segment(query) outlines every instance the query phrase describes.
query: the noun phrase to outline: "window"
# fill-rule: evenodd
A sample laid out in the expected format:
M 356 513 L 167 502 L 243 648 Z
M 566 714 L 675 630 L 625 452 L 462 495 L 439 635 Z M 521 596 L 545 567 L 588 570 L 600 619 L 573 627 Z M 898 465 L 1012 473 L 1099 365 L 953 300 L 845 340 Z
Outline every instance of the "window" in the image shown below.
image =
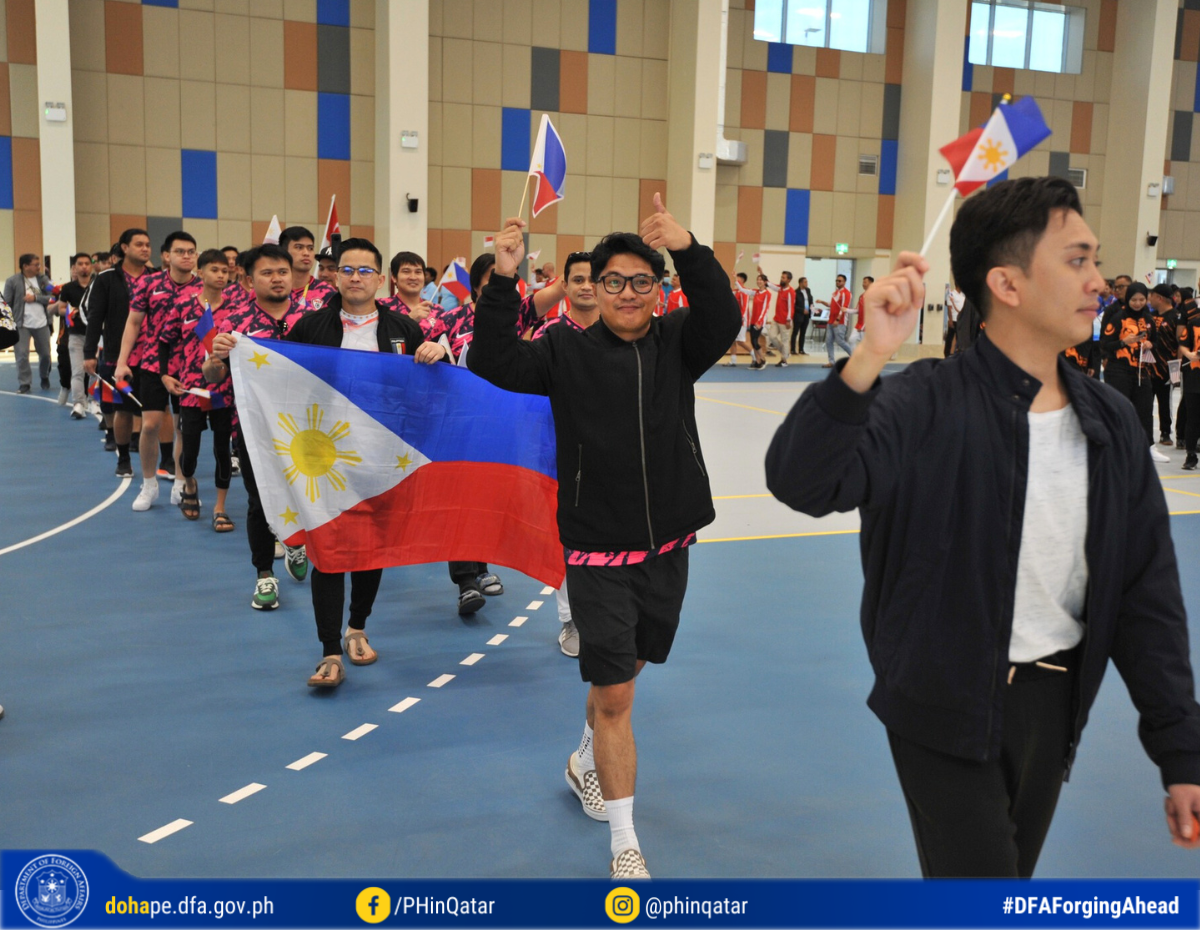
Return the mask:
M 1083 8 L 1036 2 L 1036 0 L 972 0 L 968 59 L 971 64 L 1053 72 L 1077 73 L 1081 72 L 1083 36 L 1086 12 Z
M 760 41 L 829 48 L 860 52 L 883 53 L 885 49 L 887 0 L 758 0 L 755 7 L 754 38 Z

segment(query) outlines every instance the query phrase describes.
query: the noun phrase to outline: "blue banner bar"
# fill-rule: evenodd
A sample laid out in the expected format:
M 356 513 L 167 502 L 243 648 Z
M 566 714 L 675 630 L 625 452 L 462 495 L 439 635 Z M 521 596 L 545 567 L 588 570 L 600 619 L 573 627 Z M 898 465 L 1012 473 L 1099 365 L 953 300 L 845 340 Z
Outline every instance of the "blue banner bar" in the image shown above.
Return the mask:
M 11 928 L 242 927 L 337 928 L 376 924 L 411 927 L 609 927 L 627 924 L 645 927 L 991 927 L 1197 927 L 1200 923 L 1200 880 L 1003 880 L 981 881 L 849 880 L 657 880 L 625 884 L 595 880 L 420 880 L 138 879 L 117 868 L 106 856 L 92 851 L 29 851 L 0 853 L 0 926 Z

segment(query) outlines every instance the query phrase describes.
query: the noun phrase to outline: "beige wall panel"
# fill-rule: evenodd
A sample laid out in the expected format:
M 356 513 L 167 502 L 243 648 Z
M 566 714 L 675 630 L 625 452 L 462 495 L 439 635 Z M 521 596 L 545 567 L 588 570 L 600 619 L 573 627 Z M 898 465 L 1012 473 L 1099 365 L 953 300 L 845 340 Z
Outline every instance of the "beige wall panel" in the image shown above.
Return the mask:
M 1187 190 L 1186 198 L 1181 198 L 1176 195 L 1171 198 L 1172 207 L 1177 206 L 1192 212 L 1200 211 L 1200 172 L 1192 178 Z M 1092 223 L 1090 212 L 1087 217 L 1090 225 Z M 1092 184 L 1092 177 L 1089 175 L 1089 188 Z M 1195 225 L 1200 226 L 1200 221 Z
M 502 207 L 502 211 L 506 216 L 515 210 L 515 205 L 519 205 L 521 199 L 523 187 L 527 176 L 521 172 L 501 170 L 500 175 L 500 200 Z M 584 198 L 582 178 L 567 178 L 567 195 L 565 200 L 560 202 L 557 206 L 560 231 L 562 211 L 567 203 L 572 199 L 578 200 L 581 205 Z M 582 218 L 582 205 L 578 213 Z
M 503 30 L 502 34 L 503 42 L 531 46 L 533 37 L 532 6 L 532 0 L 490 0 L 498 6 L 502 3 Z
M 1034 94 L 1036 89 L 1036 72 L 1019 69 L 1015 72 L 1014 83 L 1014 94 L 1019 97 Z
M 219 248 L 221 244 L 226 244 L 220 241 L 218 220 L 189 218 L 187 222 L 187 231 L 196 238 L 200 250 L 211 248 Z
M 1023 163 L 1027 170 L 1027 176 L 1043 176 L 1049 173 L 1049 151 L 1034 151 L 1029 153 L 1017 163 L 1016 167 L 1020 167 Z
M 715 241 L 733 241 L 736 237 L 737 213 L 737 185 L 717 184 L 715 198 L 714 237 Z
M 440 37 L 443 33 L 443 11 L 442 0 L 429 0 L 428 6 L 429 14 L 429 32 L 431 37 L 436 36 Z M 370 0 L 374 3 L 376 0 Z
M 73 69 L 100 72 L 106 71 L 106 50 L 104 26 L 104 7 L 103 0 L 71 0 L 69 5 L 71 62 Z M 105 226 L 107 238 L 107 218 Z M 0 48 L 6 48 L 7 40 L 4 45 Z
M 1103 194 L 1103 187 L 1105 167 L 1105 156 L 1091 156 L 1088 178 L 1088 187 L 1084 193 L 1084 203 L 1088 205 L 1086 216 L 1090 225 L 1092 221 L 1092 206 L 1100 204 Z
M 145 153 L 146 174 L 145 178 L 146 196 L 146 214 L 157 216 L 182 216 L 181 185 L 181 159 L 179 150 L 172 148 L 156 148 L 146 147 Z M 218 165 L 218 183 L 223 179 Z M 224 207 L 220 204 L 219 212 L 224 213 Z M 248 176 L 246 182 L 248 193 Z
M 644 0 L 643 57 L 666 60 L 669 52 L 670 9 L 670 0 Z
M 560 40 L 561 34 L 561 7 L 560 0 L 533 0 L 532 11 L 533 22 L 537 23 L 535 41 L 540 46 L 546 47 L 576 49 L 575 45 L 563 45 Z M 586 36 L 582 51 L 586 51 Z
M 843 80 L 839 81 L 837 123 L 837 133 L 842 136 L 855 136 L 859 134 L 863 99 L 863 86 L 861 82 Z M 865 133 L 867 135 L 877 135 L 881 130 L 881 122 L 876 124 L 871 132 Z M 862 57 L 843 54 L 842 58 L 843 62 L 848 58 Z M 880 85 L 873 85 L 881 89 Z
M 668 116 L 668 77 L 666 60 L 652 59 L 647 58 L 642 60 L 642 84 L 641 117 L 666 120 Z
M 764 130 L 741 129 L 741 139 L 747 144 L 747 163 L 740 168 L 739 184 L 743 186 L 761 186 L 763 177 Z
M 146 173 L 145 148 L 139 145 L 114 145 L 109 145 L 109 196 L 111 213 L 146 215 Z
M 216 80 L 215 21 L 213 14 L 180 10 L 179 15 L 179 35 L 185 38 L 180 44 L 179 76 L 184 79 L 211 81 Z
M 557 235 L 546 233 L 529 233 L 528 253 L 541 252 L 535 263 L 540 267 L 548 261 L 553 263 L 557 252 Z M 483 231 L 474 232 L 472 239 L 473 254 L 479 254 L 484 251 L 482 239 L 488 234 Z
M 1093 51 L 1084 51 L 1083 56 L 1081 73 L 1075 76 L 1074 100 L 1089 102 L 1095 101 L 1096 69 L 1097 53 Z
M 97 142 L 106 142 L 108 135 L 108 99 L 107 76 L 101 73 L 75 70 L 72 74 L 72 94 L 74 113 L 74 137 L 76 141 Z
M 442 211 L 441 182 L 442 168 L 435 166 L 429 166 L 429 185 L 428 189 L 429 207 L 429 217 L 428 228 L 433 229 L 440 229 L 442 225 Z M 427 261 L 431 257 L 425 256 Z
M 833 200 L 835 195 L 829 192 L 819 191 L 811 191 L 810 198 L 809 245 L 810 251 L 814 245 L 830 247 L 834 241 L 832 234 Z
M 1111 97 L 1111 89 L 1113 58 L 1113 54 L 1105 52 L 1096 52 L 1096 69 L 1094 95 L 1094 101 L 1108 103 Z
M 1179 110 L 1192 110 L 1193 100 L 1195 89 L 1195 76 L 1197 68 L 1197 62 L 1175 60 L 1172 84 L 1172 109 Z
M 441 161 L 444 166 L 453 166 L 467 168 L 471 167 L 472 157 L 472 107 L 464 104 L 442 103 L 442 157 Z M 470 228 L 466 226 L 446 228 Z M 470 185 L 468 179 L 467 189 L 469 193 Z
M 1162 218 L 1160 222 L 1160 229 L 1159 254 L 1161 258 L 1177 256 L 1183 248 L 1185 235 L 1185 221 L 1189 215 L 1181 211 L 1167 210 L 1162 212 Z
M 743 68 L 746 21 L 744 11 L 731 8 L 728 15 L 727 58 L 727 67 L 739 70 Z
M 726 127 L 734 127 L 741 125 L 742 69 L 726 69 L 725 123 Z
M 145 78 L 142 83 L 145 102 L 145 139 L 148 146 L 181 148 L 181 120 L 185 117 L 192 120 L 194 111 L 190 110 L 181 114 L 181 86 L 179 80 L 164 78 Z
M 1093 109 L 1091 143 L 1091 154 L 1106 154 L 1106 147 L 1110 106 L 1106 104 L 1094 104 Z
M 1053 150 L 1069 150 L 1073 120 L 1074 106 L 1072 100 L 1054 100 L 1049 108 L 1045 104 L 1050 102 L 1044 101 L 1042 108 L 1053 134 L 1046 144 Z
M 812 135 L 807 133 L 790 133 L 789 137 L 788 160 L 788 183 L 789 187 L 805 189 L 809 187 L 811 176 L 812 154 Z
M 451 37 L 467 39 L 472 38 L 473 30 L 473 0 L 442 0 L 441 29 L 440 34 L 445 37 Z
M 876 245 L 878 210 L 878 194 L 866 193 L 858 193 L 855 198 L 854 228 L 852 237 L 849 241 L 853 248 L 872 248 Z M 853 291 L 857 292 L 862 278 L 861 273 Z
M 178 10 L 153 6 L 143 6 L 143 72 L 145 76 L 179 77 L 179 58 L 180 14 Z
M 221 246 L 232 244 L 238 246 L 252 244 L 252 226 L 251 221 L 220 218 L 217 221 L 217 238 Z
M 442 228 L 451 229 L 471 229 L 471 202 L 472 180 L 470 167 L 444 167 L 442 171 Z
M 256 154 L 286 155 L 286 115 L 285 94 L 290 93 L 277 88 L 252 87 L 251 92 L 251 110 L 254 115 L 251 127 L 251 151 Z M 315 117 L 312 123 L 315 135 Z M 310 91 L 309 96 L 315 97 Z
M 502 5 L 494 0 L 474 0 L 473 19 L 473 38 L 478 41 L 498 43 L 502 41 L 503 29 L 503 10 Z
M 857 194 L 840 192 L 833 192 L 833 212 L 831 230 L 833 242 L 852 243 L 854 234 L 856 211 L 856 202 Z
M 511 44 L 504 44 L 502 48 L 502 59 L 503 65 L 502 84 L 503 106 L 523 108 L 530 105 L 531 57 L 529 48 Z M 589 82 L 591 72 L 589 67 Z
M 374 29 L 375 19 L 375 5 L 374 0 L 350 0 L 350 23 L 352 28 L 359 28 Z
M 795 46 L 793 50 L 793 66 L 792 73 L 810 76 L 816 76 L 816 59 L 817 49 L 803 46 Z M 882 81 L 882 64 L 879 81 Z M 885 56 L 876 56 L 883 60 Z
M 615 60 L 615 78 L 613 115 L 631 117 L 641 116 L 642 80 L 642 63 L 640 59 L 617 56 Z M 593 60 L 598 56 L 591 56 Z
M 862 91 L 860 103 L 859 120 L 857 135 L 863 138 L 879 138 L 882 131 L 882 123 L 884 100 L 884 84 L 865 83 L 860 86 Z
M 108 144 L 76 141 L 74 146 L 75 158 L 75 176 L 76 208 L 79 213 L 100 214 L 105 215 L 104 238 L 108 237 L 108 228 L 109 198 L 108 194 L 109 176 Z
M 497 169 L 500 163 L 502 124 L 502 109 L 497 106 L 473 106 L 472 114 L 471 167 Z
M 579 177 L 572 179 L 568 177 L 565 199 L 557 204 L 557 229 L 559 234 L 583 235 L 585 226 L 586 190 L 586 178 Z M 518 186 L 516 202 L 520 200 L 520 191 Z M 514 172 L 502 172 L 506 177 Z M 506 200 L 506 203 L 514 201 Z
M 373 161 L 375 148 L 375 104 L 373 96 L 351 95 L 351 157 L 356 160 Z
M 762 203 L 762 226 L 761 243 L 779 244 L 783 243 L 786 218 L 786 190 L 779 188 L 764 188 Z
M 667 171 L 667 123 L 663 121 L 643 120 L 641 126 L 641 177 L 646 178 L 665 179 Z
M 1176 209 L 1182 206 L 1186 209 L 1191 185 L 1191 172 L 1189 163 L 1173 162 L 1171 166 L 1171 174 L 1175 182 L 1175 192 L 1169 198 L 1170 209 Z M 1089 189 L 1091 186 L 1091 173 L 1089 169 Z
M 214 7 L 215 12 L 224 14 L 244 16 L 250 16 L 250 0 L 215 0 Z M 258 12 L 259 4 L 256 2 L 256 15 L 263 16 L 264 13 Z
M 216 111 L 219 115 L 216 125 L 217 150 L 225 152 L 249 153 L 251 149 L 251 112 L 250 108 L 251 88 L 247 85 L 238 85 L 217 83 L 215 87 Z M 240 218 L 251 219 L 248 215 Z
M 317 183 L 318 163 L 316 158 L 284 157 L 285 183 L 284 215 L 281 219 L 285 225 L 314 222 L 316 216 L 320 211 L 317 202 Z
M 768 73 L 766 87 L 766 129 L 788 131 L 790 122 L 791 74 Z M 856 84 L 843 86 L 859 86 Z
M 110 73 L 107 78 L 109 127 L 108 138 L 111 142 L 132 145 L 145 145 L 145 104 L 143 92 L 143 77 Z M 16 114 L 14 110 L 14 135 L 26 135 L 16 132 Z
M 616 80 L 616 56 L 590 54 L 588 64 L 588 113 L 595 115 L 617 115 L 615 108 Z M 624 112 L 619 115 L 630 115 Z
M 857 174 L 858 160 L 858 147 L 857 140 L 850 138 L 840 138 L 836 147 L 834 167 L 834 190 L 841 192 L 855 192 L 858 188 L 858 178 Z
M 1034 77 L 1034 94 L 1040 99 L 1048 99 L 1055 97 L 1055 88 L 1057 76 L 1054 72 L 1031 71 Z
M 572 173 L 587 174 L 588 154 L 588 116 L 582 114 L 562 113 L 552 118 L 559 131 L 564 147 L 568 153 L 568 178 Z M 531 122 L 534 126 L 534 138 L 536 138 L 536 126 L 540 119 L 540 115 L 535 115 Z
M 283 24 L 281 20 L 264 19 L 256 16 L 250 18 L 250 46 L 254 53 L 250 57 L 250 84 L 257 86 L 283 88 L 284 57 Z
M 1069 73 L 1062 73 L 1054 75 L 1054 96 L 1057 98 L 1071 100 L 1079 99 L 1076 95 L 1076 75 Z
M 374 225 L 374 162 L 354 161 L 351 165 L 351 215 L 354 219 L 355 226 Z M 422 209 L 428 209 L 428 205 L 422 205 Z
M 613 231 L 612 217 L 613 179 L 605 177 L 586 177 L 585 229 L 583 234 L 601 236 Z
M 589 7 L 588 0 L 561 0 L 559 26 L 560 48 L 569 50 L 588 51 L 588 35 Z
M 768 43 L 757 41 L 753 38 L 753 14 L 746 14 L 743 36 L 743 46 L 742 67 L 745 69 L 765 71 L 767 69 Z
M 616 118 L 614 122 L 612 174 L 616 177 L 640 178 L 640 141 L 642 120 L 628 118 Z
M 881 84 L 885 82 L 886 68 L 886 55 L 867 54 L 863 56 L 863 81 Z M 814 56 L 814 70 L 810 73 L 815 73 L 815 53 Z
M 212 150 L 216 149 L 215 128 L 216 115 L 215 102 L 215 85 L 207 82 L 180 81 L 180 98 L 186 105 L 186 119 L 181 120 L 180 135 L 181 147 L 186 148 Z M 252 105 L 254 100 L 252 91 Z
M 615 178 L 612 182 L 612 230 L 636 232 L 641 224 L 638 216 L 639 194 L 639 180 L 630 178 Z
M 274 214 L 279 214 L 282 220 L 286 218 L 286 193 L 285 162 L 283 156 L 254 155 L 251 161 L 251 205 L 252 219 L 266 221 Z
M 373 30 L 353 28 L 350 31 L 350 56 L 351 94 L 373 96 L 375 92 L 375 38 Z
M 252 218 L 251 167 L 251 155 L 244 153 L 219 152 L 217 156 L 218 209 L 219 217 L 242 220 L 249 222 Z
M 24 251 L 24 242 L 19 250 L 16 243 L 17 234 L 14 210 L 0 210 L 0 255 L 4 255 L 6 264 L 10 261 L 14 264 L 9 268 L 15 267 L 16 254 L 20 251 Z
M 443 41 L 441 37 L 431 35 L 429 41 L 428 75 L 429 87 L 429 100 L 439 102 L 442 98 L 442 57 L 441 53 Z
M 312 158 L 317 157 L 317 94 L 310 91 L 283 90 L 282 94 L 283 112 L 283 147 L 282 151 L 262 150 L 267 153 Z M 255 90 L 256 109 L 264 99 L 274 99 L 279 92 L 275 90 Z
M 615 124 L 613 118 L 601 116 L 587 116 L 586 120 L 587 132 L 585 174 L 592 176 L 612 176 L 614 161 L 614 138 Z
M 474 103 L 496 107 L 503 106 L 502 91 L 502 83 L 499 79 L 503 69 L 503 45 L 492 42 L 476 42 L 472 44 L 473 64 L 472 99 Z
M 316 23 L 316 0 L 283 0 L 283 18 L 303 22 Z
M 109 213 L 90 213 L 77 212 L 75 217 L 76 223 L 76 246 L 77 250 L 92 252 L 108 249 L 110 235 Z
M 1178 257 L 1190 260 L 1200 259 L 1200 222 L 1197 222 L 1197 218 L 1194 214 L 1186 217 L 1184 227 L 1184 234 L 1182 252 Z
M 39 116 L 41 108 L 38 101 L 36 65 L 9 64 L 10 99 L 11 115 L 11 131 L 13 136 L 20 137 L 37 138 L 39 134 Z M 111 99 L 110 101 L 110 120 L 111 118 Z
M 1100 3 L 1095 0 L 1084 0 L 1077 4 L 1072 0 L 1073 5 L 1083 5 L 1086 9 L 1085 20 L 1084 43 L 1084 49 L 1093 50 L 1097 48 L 1098 42 L 1100 15 Z
M 1101 228 L 1101 222 L 1102 206 L 1099 204 L 1089 210 L 1088 220 L 1090 228 L 1097 230 Z
M 617 56 L 643 57 L 644 4 L 643 0 L 621 0 L 616 5 L 616 52 Z
M 822 78 L 816 78 L 815 85 L 813 132 L 819 134 L 837 134 L 838 116 L 839 83 L 836 79 Z
M 432 102 L 429 105 L 429 141 L 428 160 L 430 166 L 441 165 L 443 161 L 442 110 L 442 103 Z M 431 223 L 429 228 L 438 228 L 436 224 Z
M 865 64 L 864 60 L 867 56 L 861 53 L 843 51 L 840 56 L 840 65 L 839 76 L 842 81 L 862 81 L 864 78 Z
M 445 102 L 470 103 L 472 99 L 472 62 L 474 43 L 468 40 L 449 38 L 444 38 L 442 44 L 442 88 L 441 99 Z
M 989 66 L 973 66 L 973 70 L 972 89 L 977 92 L 987 93 L 991 93 L 993 87 L 994 69 Z
M 251 56 L 249 20 L 245 18 L 222 14 L 215 16 L 215 28 L 217 39 L 215 45 L 215 73 L 217 82 L 249 85 L 251 81 L 250 60 Z

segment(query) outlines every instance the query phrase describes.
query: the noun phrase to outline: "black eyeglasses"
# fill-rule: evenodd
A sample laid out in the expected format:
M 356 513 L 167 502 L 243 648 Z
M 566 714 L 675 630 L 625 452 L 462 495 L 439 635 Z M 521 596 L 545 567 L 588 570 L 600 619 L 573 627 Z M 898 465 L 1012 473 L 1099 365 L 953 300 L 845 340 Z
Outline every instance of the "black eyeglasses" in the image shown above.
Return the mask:
M 361 266 L 357 267 L 351 266 L 339 266 L 338 271 L 346 277 L 351 277 L 356 273 L 361 277 L 365 278 L 379 273 L 375 268 L 368 266 Z
M 628 284 L 632 285 L 634 292 L 640 294 L 649 294 L 656 282 L 656 278 L 649 274 L 639 274 L 631 276 L 626 276 L 613 272 L 600 276 L 599 282 L 606 292 L 613 295 L 620 294 Z

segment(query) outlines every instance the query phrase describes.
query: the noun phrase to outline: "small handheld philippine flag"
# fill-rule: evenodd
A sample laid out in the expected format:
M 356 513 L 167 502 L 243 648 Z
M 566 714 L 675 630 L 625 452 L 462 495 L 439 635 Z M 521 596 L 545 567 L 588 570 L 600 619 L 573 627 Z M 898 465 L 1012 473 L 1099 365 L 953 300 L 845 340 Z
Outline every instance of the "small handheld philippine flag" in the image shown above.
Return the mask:
M 206 304 L 204 312 L 196 323 L 194 331 L 196 337 L 203 345 L 207 354 L 211 356 L 215 334 L 215 324 L 210 305 Z
M 532 216 L 536 217 L 542 210 L 563 199 L 563 192 L 567 167 L 565 150 L 560 137 L 550 121 L 548 115 L 543 113 L 530 165 L 528 174 L 535 178 L 535 190 L 531 208 Z
M 454 259 L 449 266 L 439 285 L 439 286 L 452 294 L 461 302 L 465 302 L 471 295 L 470 275 L 466 267 L 464 258 L 459 257 Z
M 986 125 L 976 129 L 939 149 L 956 173 L 955 187 L 964 197 L 1002 174 L 1021 157 L 1051 135 L 1038 106 L 1032 97 L 1024 97 L 1018 102 L 997 107 Z
M 494 236 L 485 236 L 483 242 L 483 247 L 486 249 L 494 247 Z

